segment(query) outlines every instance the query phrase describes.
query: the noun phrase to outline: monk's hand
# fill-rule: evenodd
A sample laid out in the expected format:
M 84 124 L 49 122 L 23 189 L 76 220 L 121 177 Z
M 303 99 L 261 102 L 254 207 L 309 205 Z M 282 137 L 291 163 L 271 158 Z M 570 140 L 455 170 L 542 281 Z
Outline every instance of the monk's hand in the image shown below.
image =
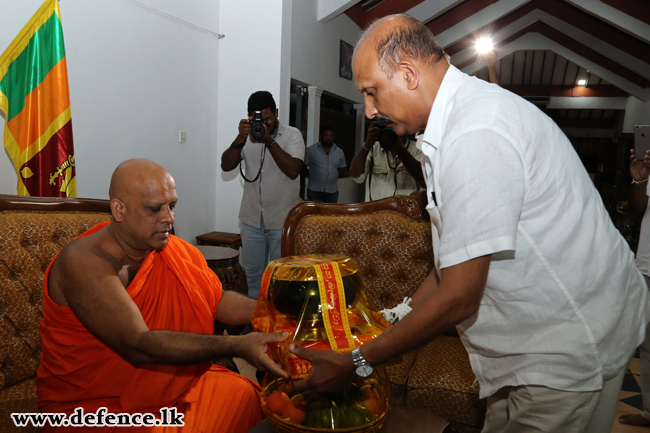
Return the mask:
M 258 333 L 252 332 L 240 337 L 241 344 L 239 350 L 239 355 L 257 369 L 267 371 L 288 379 L 288 374 L 276 363 L 270 358 L 267 352 L 268 344 L 281 342 L 287 338 L 289 332 L 277 333 Z
M 350 384 L 356 377 L 354 364 L 351 353 L 342 354 L 329 350 L 314 350 L 291 344 L 290 351 L 298 357 L 308 360 L 312 363 L 312 369 L 310 374 L 307 378 L 293 382 L 296 391 L 304 395 L 323 392 L 335 392 Z

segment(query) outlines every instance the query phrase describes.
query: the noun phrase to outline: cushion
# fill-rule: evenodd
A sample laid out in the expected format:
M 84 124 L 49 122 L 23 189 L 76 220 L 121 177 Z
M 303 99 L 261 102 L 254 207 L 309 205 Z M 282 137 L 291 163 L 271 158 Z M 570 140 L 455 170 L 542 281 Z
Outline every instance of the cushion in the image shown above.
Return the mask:
M 111 215 L 102 213 L 58 212 L 3 211 L 0 215 L 0 389 L 6 388 L 34 375 L 38 366 L 41 348 L 39 326 L 42 315 L 43 295 L 42 285 L 45 270 L 57 252 L 78 236 L 100 222 L 109 220 Z
M 0 390 L 0 433 L 38 433 L 40 429 L 31 425 L 27 427 L 16 427 L 11 418 L 11 413 L 34 413 L 38 412 L 37 403 L 35 378 L 31 378 L 11 387 Z
M 483 425 L 486 409 L 486 400 L 480 400 L 478 396 L 480 388 L 471 368 L 469 357 L 459 337 L 441 336 L 419 350 L 418 355 L 409 377 L 406 395 L 406 405 L 411 407 L 426 408 L 431 410 L 448 421 L 479 427 Z

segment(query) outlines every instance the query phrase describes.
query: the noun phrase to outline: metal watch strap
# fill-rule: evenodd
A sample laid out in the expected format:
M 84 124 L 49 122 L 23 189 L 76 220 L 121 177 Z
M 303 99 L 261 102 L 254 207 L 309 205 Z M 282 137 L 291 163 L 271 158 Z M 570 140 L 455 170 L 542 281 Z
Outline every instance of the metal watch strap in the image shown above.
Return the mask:
M 361 354 L 360 349 L 360 347 L 358 347 L 351 351 L 353 359 L 354 364 L 357 368 L 358 367 L 362 365 L 368 364 Z

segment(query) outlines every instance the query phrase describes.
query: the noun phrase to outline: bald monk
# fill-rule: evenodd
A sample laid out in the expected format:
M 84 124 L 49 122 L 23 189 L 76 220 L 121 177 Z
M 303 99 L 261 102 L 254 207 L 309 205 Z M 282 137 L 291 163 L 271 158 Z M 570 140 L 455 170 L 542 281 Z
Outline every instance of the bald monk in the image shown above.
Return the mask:
M 234 292 L 221 290 L 221 284 L 197 249 L 171 234 L 178 199 L 174 179 L 163 167 L 149 160 L 135 159 L 122 163 L 113 174 L 109 191 L 112 220 L 96 226 L 66 246 L 53 260 L 46 272 L 44 282 L 44 317 L 41 323 L 42 352 L 37 381 L 39 409 L 43 412 L 72 413 L 79 406 L 87 413 L 106 407 L 108 413 L 159 413 L 160 408 L 173 407 L 184 414 L 185 431 L 218 432 L 246 432 L 262 419 L 259 400 L 259 387 L 243 377 L 211 363 L 214 358 L 237 356 L 245 359 L 256 368 L 287 376 L 266 354 L 267 344 L 283 340 L 284 335 L 251 333 L 243 336 L 213 336 L 214 320 L 233 325 L 249 324 L 256 301 Z M 95 427 L 93 431 L 112 431 L 115 427 Z M 163 427 L 153 427 L 152 431 L 162 431 Z

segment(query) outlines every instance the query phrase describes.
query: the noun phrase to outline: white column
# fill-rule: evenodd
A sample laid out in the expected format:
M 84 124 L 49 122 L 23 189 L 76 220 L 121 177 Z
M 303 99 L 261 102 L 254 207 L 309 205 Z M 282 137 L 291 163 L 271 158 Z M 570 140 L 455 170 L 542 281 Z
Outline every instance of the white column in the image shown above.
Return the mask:
M 361 147 L 364 143 L 365 123 L 366 118 L 365 113 L 365 104 L 353 104 L 356 111 L 356 131 L 355 150 L 355 154 L 360 151 Z
M 308 86 L 308 108 L 307 131 L 306 146 L 308 147 L 319 141 L 320 115 L 321 96 L 324 90 L 316 86 Z

